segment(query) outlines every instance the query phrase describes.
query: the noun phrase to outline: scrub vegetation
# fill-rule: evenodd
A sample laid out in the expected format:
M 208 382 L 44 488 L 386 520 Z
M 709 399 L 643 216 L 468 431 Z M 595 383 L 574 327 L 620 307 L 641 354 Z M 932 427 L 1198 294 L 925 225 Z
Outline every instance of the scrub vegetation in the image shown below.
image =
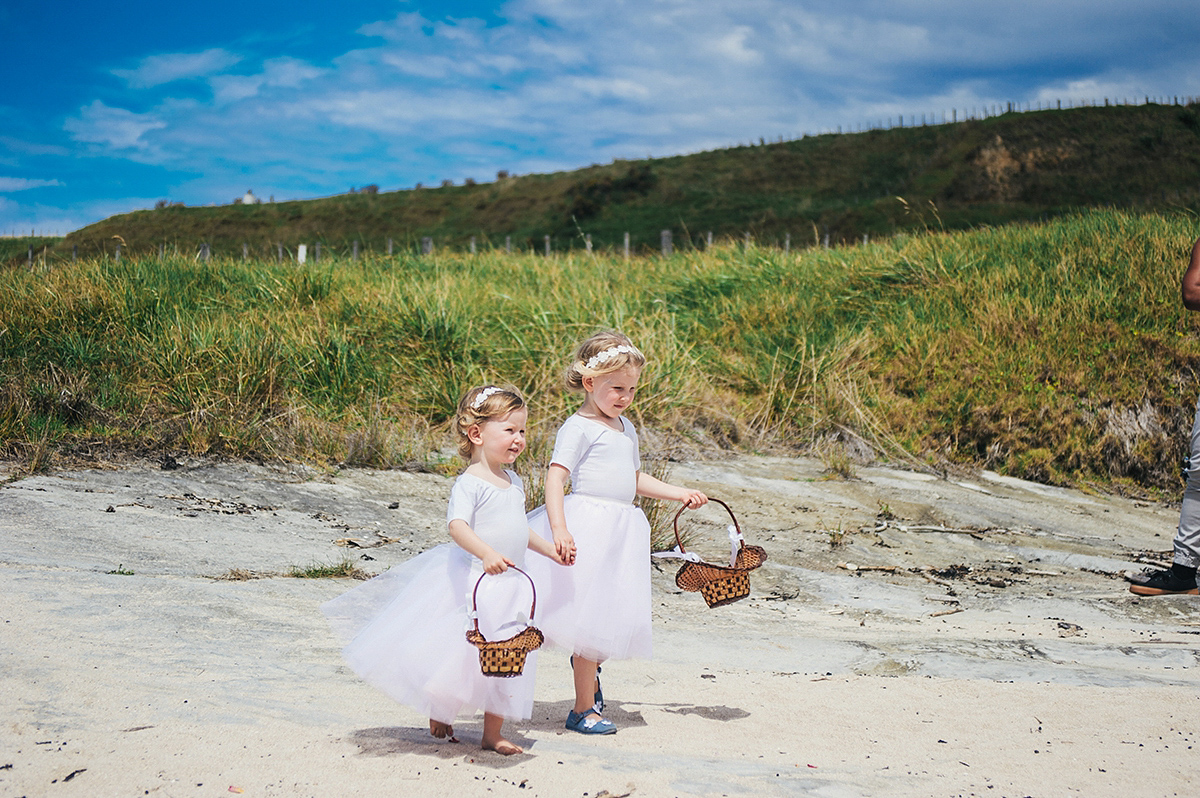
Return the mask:
M 884 460 L 923 469 L 984 468 L 1049 483 L 1174 492 L 1199 382 L 1195 323 L 1180 306 L 1177 284 L 1198 229 L 1192 217 L 1099 210 L 1032 224 L 943 233 L 929 209 L 922 229 L 861 245 L 793 251 L 729 244 L 662 257 L 625 258 L 577 251 L 548 257 L 498 252 L 327 258 L 315 266 L 236 258 L 104 257 L 0 272 L 0 454 L 44 467 L 56 459 L 106 458 L 122 454 L 174 454 L 457 471 L 460 463 L 447 454 L 444 427 L 462 390 L 485 381 L 512 382 L 530 398 L 533 441 L 524 469 L 546 456 L 556 425 L 578 402 L 561 388 L 561 372 L 575 343 L 602 325 L 626 331 L 651 359 L 631 414 L 652 456 L 709 449 L 812 452 L 852 473 L 848 461 Z

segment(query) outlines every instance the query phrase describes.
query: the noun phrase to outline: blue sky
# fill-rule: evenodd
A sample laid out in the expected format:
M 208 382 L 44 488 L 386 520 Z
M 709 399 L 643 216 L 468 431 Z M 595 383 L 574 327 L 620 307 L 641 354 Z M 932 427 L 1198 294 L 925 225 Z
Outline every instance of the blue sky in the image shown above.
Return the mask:
M 153 206 L 161 198 L 193 205 L 230 202 L 248 189 L 278 200 L 324 196 L 375 183 L 384 191 L 462 179 L 491 180 L 501 168 L 517 174 L 571 169 L 621 158 L 669 155 L 844 127 L 849 130 L 901 115 L 933 116 L 996 104 L 1200 95 L 1200 14 L 1193 0 L 1065 0 L 968 2 L 964 0 L 528 0 L 468 2 L 209 0 L 202 4 L 70 2 L 9 0 L 0 6 L 0 233 L 65 233 L 110 215 Z

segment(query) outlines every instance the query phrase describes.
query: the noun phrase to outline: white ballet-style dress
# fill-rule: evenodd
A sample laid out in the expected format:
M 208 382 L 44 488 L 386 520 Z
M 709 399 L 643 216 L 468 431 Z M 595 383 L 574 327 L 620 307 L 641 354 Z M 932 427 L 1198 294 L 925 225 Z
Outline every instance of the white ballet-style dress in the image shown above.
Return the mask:
M 650 575 L 650 527 L 642 510 L 633 504 L 640 461 L 637 433 L 632 423 L 620 416 L 622 432 L 576 414 L 567 419 L 557 433 L 551 462 L 569 470 L 572 489 L 564 498 L 565 523 L 576 544 L 576 560 L 572 566 L 562 566 L 542 557 L 534 566 L 540 592 L 537 625 L 551 645 L 596 661 L 650 657 L 652 653 Z M 530 528 L 548 540 L 553 540 L 544 505 L 529 514 Z
M 435 547 L 325 603 L 321 608 L 336 634 L 345 642 L 342 654 L 357 675 L 395 700 L 448 725 L 460 716 L 482 710 L 514 721 L 531 717 L 538 652 L 529 653 L 520 677 L 491 677 L 481 674 L 477 650 L 464 636 L 470 625 L 471 594 L 483 572 L 481 561 L 452 542 Z M 446 521 L 461 519 L 484 541 L 523 570 L 529 539 L 523 484 L 518 474 L 505 470 L 512 484 L 504 489 L 469 473 L 460 474 L 453 486 Z M 531 583 L 520 573 L 510 568 L 502 574 L 484 576 L 477 591 L 480 631 L 487 640 L 505 640 L 526 627 L 532 599 Z M 542 597 L 539 592 L 538 617 Z

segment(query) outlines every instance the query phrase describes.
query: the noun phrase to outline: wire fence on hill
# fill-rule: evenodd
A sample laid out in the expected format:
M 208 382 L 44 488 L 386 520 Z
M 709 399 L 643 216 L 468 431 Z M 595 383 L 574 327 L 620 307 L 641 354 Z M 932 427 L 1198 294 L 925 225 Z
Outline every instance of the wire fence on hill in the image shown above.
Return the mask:
M 992 118 L 1007 114 L 1066 110 L 1079 108 L 1154 105 L 1183 107 L 1200 104 L 1200 97 L 1188 95 L 1158 96 L 1143 95 L 1139 97 L 1103 98 L 991 103 L 940 112 L 940 122 L 937 113 L 908 114 L 882 118 L 855 126 L 841 126 L 799 136 L 838 134 L 949 124 Z M 391 257 L 407 253 L 429 255 L 438 249 L 476 254 L 481 251 L 538 252 L 547 255 L 581 246 L 589 254 L 594 251 L 592 237 L 586 234 L 565 239 L 545 234 L 540 241 L 528 237 L 515 246 L 512 236 L 506 236 L 502 248 L 484 236 L 471 236 L 463 248 L 461 237 L 435 245 L 433 236 L 386 238 L 386 256 Z M 248 242 L 220 253 L 219 257 L 299 262 L 319 262 L 323 259 L 358 261 L 361 254 L 377 257 L 384 253 L 371 251 L 365 243 L 355 240 L 341 246 L 329 242 L 299 243 L 269 242 L 252 245 Z M 674 230 L 662 230 L 659 242 L 634 242 L 626 231 L 623 243 L 602 247 L 608 254 L 619 253 L 628 258 L 638 255 L 672 255 L 676 247 Z M 159 243 L 157 257 L 185 257 L 206 261 L 215 256 L 210 241 Z M 79 245 L 72 246 L 69 256 L 54 250 L 54 244 L 29 244 L 26 263 L 79 260 Z M 788 252 L 792 247 L 792 233 L 766 240 L 746 231 L 740 240 L 745 247 L 756 246 L 776 248 Z M 696 238 L 684 232 L 683 247 L 698 251 L 714 245 L 713 232 Z M 119 242 L 110 247 L 104 246 L 86 256 L 120 259 L 129 255 Z M 829 230 L 821 231 L 814 226 L 813 237 L 804 236 L 805 246 L 831 246 Z M 1191 206 L 1200 198 L 1200 189 L 1185 192 L 1173 191 L 1175 203 Z M 31 231 L 29 238 L 61 238 L 61 234 Z M 858 243 L 857 236 L 833 242 L 833 246 Z M 14 230 L 0 238 L 26 238 Z M 1160 194 L 1164 203 L 1172 201 L 1165 189 Z M 737 241 L 736 237 L 725 235 L 724 241 Z M 759 145 L 774 143 L 760 137 Z M 152 252 L 138 252 L 139 256 L 154 256 Z M 862 243 L 869 242 L 869 235 L 862 234 Z

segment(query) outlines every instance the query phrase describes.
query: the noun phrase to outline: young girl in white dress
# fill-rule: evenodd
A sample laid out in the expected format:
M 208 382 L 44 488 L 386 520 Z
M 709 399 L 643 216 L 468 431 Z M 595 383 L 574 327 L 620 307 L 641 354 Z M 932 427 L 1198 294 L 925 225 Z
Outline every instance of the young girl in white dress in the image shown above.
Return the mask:
M 641 471 L 637 431 L 623 415 L 633 400 L 645 358 L 622 333 L 603 330 L 579 345 L 565 375 L 567 388 L 584 394 L 583 404 L 559 429 L 545 483 L 546 504 L 529 514 L 532 529 L 552 541 L 560 559 L 572 567 L 547 566 L 545 601 L 539 603 L 538 625 L 550 643 L 572 652 L 575 700 L 565 727 L 586 734 L 612 734 L 617 728 L 602 715 L 604 704 L 598 676 L 599 664 L 609 659 L 651 657 L 650 527 L 642 511 L 632 503 L 636 495 L 681 502 L 692 508 L 708 502 L 703 492 L 668 484 Z M 573 491 L 563 497 L 568 477 Z
M 446 516 L 452 542 L 435 547 L 321 606 L 335 631 L 347 642 L 342 654 L 357 675 L 396 700 L 429 716 L 431 735 L 455 741 L 452 723 L 462 713 L 484 712 L 482 747 L 507 755 L 523 751 L 501 735 L 503 720 L 531 717 L 537 652 L 528 654 L 521 676 L 504 679 L 481 674 L 477 649 L 466 640 L 472 594 L 478 581 L 478 618 L 480 631 L 487 640 L 507 640 L 526 626 L 532 602 L 531 582 L 513 567 L 524 569 L 526 548 L 562 563 L 554 545 L 531 531 L 526 521 L 524 489 L 520 476 L 507 468 L 524 449 L 527 408 L 519 392 L 491 386 L 471 389 L 460 401 L 455 421 L 460 453 L 470 463 L 454 484 Z

